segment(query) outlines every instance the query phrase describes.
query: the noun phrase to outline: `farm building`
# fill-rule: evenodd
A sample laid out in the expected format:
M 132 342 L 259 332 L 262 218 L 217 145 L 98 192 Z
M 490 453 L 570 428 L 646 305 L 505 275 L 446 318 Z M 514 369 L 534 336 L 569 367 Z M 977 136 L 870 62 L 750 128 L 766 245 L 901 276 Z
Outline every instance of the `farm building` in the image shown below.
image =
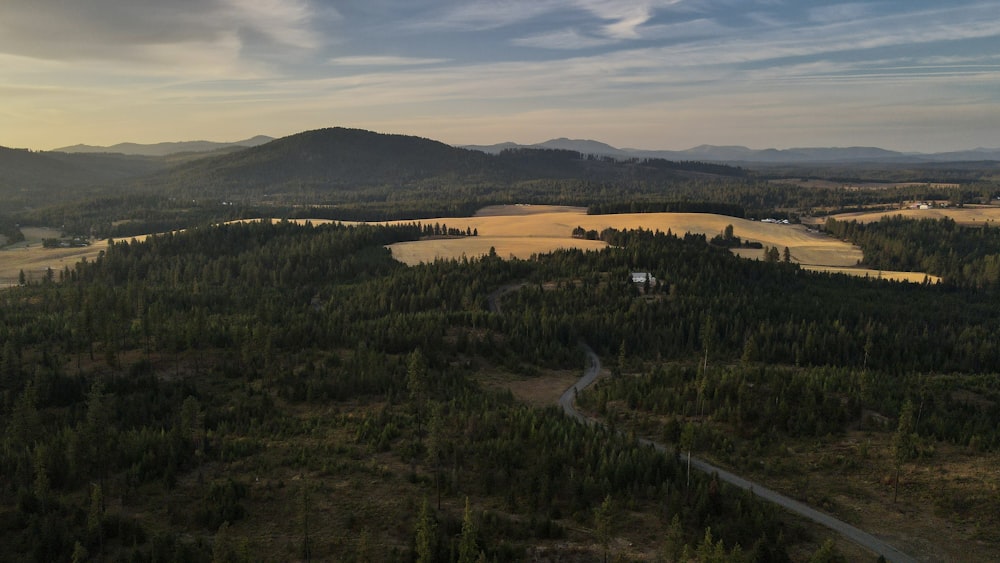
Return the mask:
M 655 285 L 656 281 L 656 278 L 652 276 L 652 274 L 648 272 L 631 272 L 631 282 L 638 284 L 644 284 L 648 282 L 651 285 Z

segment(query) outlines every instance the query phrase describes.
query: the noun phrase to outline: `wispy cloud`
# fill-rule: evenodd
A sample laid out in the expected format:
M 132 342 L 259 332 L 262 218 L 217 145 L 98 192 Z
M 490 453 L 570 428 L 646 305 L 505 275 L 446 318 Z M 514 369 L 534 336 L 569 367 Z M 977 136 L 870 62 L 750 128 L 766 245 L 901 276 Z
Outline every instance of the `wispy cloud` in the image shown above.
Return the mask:
M 392 123 L 458 136 L 493 135 L 488 131 L 551 130 L 551 136 L 574 135 L 656 148 L 656 135 L 683 134 L 699 142 L 787 145 L 751 141 L 765 135 L 804 138 L 822 134 L 843 139 L 853 131 L 873 137 L 904 127 L 907 112 L 925 113 L 911 120 L 942 126 L 949 118 L 976 131 L 982 145 L 1000 129 L 1000 22 L 994 1 L 958 0 L 948 3 L 761 0 L 372 0 L 332 3 L 327 0 L 175 0 L 159 3 L 131 0 L 3 0 L 0 4 L 0 86 L 4 101 L 0 122 L 0 145 L 11 135 L 67 135 L 74 131 L 97 131 L 126 140 L 128 130 L 150 136 L 164 128 L 183 139 L 183 131 L 226 126 L 224 134 L 201 133 L 196 136 L 233 138 L 263 130 L 272 134 L 316 127 L 318 119 L 392 131 Z M 968 118 L 977 111 L 986 112 L 978 121 Z M 76 137 L 50 146 L 87 140 Z
M 616 42 L 615 40 L 582 33 L 576 29 L 562 29 L 546 33 L 512 39 L 512 44 L 520 46 L 559 50 L 574 50 L 605 46 Z
M 400 67 L 439 64 L 448 62 L 449 59 L 439 58 L 425 58 L 394 56 L 381 56 L 374 55 L 370 56 L 359 56 L 337 57 L 330 60 L 331 64 L 343 66 L 374 67 L 395 66 Z

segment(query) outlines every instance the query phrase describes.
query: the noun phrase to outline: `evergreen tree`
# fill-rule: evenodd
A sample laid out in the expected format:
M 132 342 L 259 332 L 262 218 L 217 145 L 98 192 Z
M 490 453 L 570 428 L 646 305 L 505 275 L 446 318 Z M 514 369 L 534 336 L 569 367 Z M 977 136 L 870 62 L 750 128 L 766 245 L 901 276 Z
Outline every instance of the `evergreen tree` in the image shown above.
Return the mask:
M 466 497 L 459 547 L 458 563 L 475 563 L 478 558 L 479 552 L 477 544 L 477 532 L 475 523 L 473 519 L 468 497 Z
M 914 407 L 912 402 L 908 397 L 902 407 L 892 443 L 892 453 L 895 469 L 893 503 L 897 501 L 900 474 L 903 463 L 910 458 L 914 443 Z
M 428 501 L 425 496 L 418 515 L 414 531 L 416 563 L 434 563 L 436 560 L 436 525 L 430 512 Z

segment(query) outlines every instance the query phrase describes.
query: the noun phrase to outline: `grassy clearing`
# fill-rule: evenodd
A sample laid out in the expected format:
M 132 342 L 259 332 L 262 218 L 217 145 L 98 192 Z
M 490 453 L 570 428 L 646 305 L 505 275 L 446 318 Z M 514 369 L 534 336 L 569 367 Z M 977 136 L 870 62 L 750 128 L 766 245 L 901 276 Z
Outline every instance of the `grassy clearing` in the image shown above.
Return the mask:
M 879 221 L 884 217 L 900 215 L 907 218 L 918 219 L 931 219 L 936 220 L 944 218 L 949 218 L 963 225 L 981 226 L 989 222 L 993 227 L 1000 222 L 1000 207 L 994 206 L 967 206 L 960 208 L 949 207 L 945 208 L 917 209 L 908 208 L 886 211 L 845 213 L 831 216 L 839 221 L 857 221 L 863 223 Z
M 55 276 L 66 267 L 73 268 L 75 264 L 83 260 L 94 261 L 107 247 L 108 241 L 94 241 L 89 247 L 73 248 L 43 248 L 42 241 L 48 238 L 60 238 L 61 232 L 57 229 L 34 227 L 22 228 L 25 240 L 18 243 L 0 248 L 0 287 L 16 285 L 21 271 L 25 273 L 26 281 L 38 281 L 44 279 L 48 270 L 52 269 Z M 129 238 L 144 241 L 147 234 Z
M 50 268 L 57 274 L 66 267 L 72 268 L 75 264 L 85 258 L 89 260 L 96 259 L 99 253 L 107 247 L 103 244 L 99 243 L 83 248 L 43 248 L 42 239 L 60 237 L 60 230 L 33 227 L 21 229 L 26 240 L 0 249 L 0 287 L 18 284 L 19 272 L 24 271 L 27 281 L 44 279 Z
M 842 273 L 862 277 L 868 277 L 876 279 L 883 279 L 895 281 L 904 281 L 914 283 L 922 283 L 925 279 L 931 283 L 938 283 L 942 280 L 940 277 L 917 272 L 886 271 L 863 268 L 839 267 L 815 265 L 807 265 L 803 268 L 810 270 L 819 272 Z
M 561 395 L 579 379 L 580 373 L 575 371 L 555 370 L 547 370 L 538 375 L 515 375 L 498 368 L 481 370 L 477 377 L 477 381 L 484 387 L 492 389 L 501 389 L 508 390 L 518 399 L 532 406 L 543 408 L 549 406 L 556 405 Z

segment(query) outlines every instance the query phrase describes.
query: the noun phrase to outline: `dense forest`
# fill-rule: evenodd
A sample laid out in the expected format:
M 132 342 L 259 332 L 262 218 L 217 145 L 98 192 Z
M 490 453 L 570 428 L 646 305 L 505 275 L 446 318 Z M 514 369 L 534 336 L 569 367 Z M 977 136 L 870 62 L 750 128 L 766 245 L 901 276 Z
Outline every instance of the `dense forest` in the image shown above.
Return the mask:
M 809 177 L 810 169 L 773 167 L 767 173 L 713 164 L 595 157 L 564 150 L 509 150 L 493 156 L 410 137 L 328 128 L 225 154 L 158 158 L 1 152 L 24 175 L 0 177 L 0 236 L 16 243 L 24 225 L 53 226 L 106 247 L 100 256 L 0 292 L 0 557 L 2 561 L 517 561 L 529 559 L 707 561 L 844 561 L 827 537 L 711 475 L 687 475 L 681 452 L 700 452 L 729 467 L 777 478 L 803 471 L 782 460 L 792 445 L 828 442 L 862 428 L 873 440 L 893 443 L 897 485 L 900 465 L 934 457 L 935 448 L 960 448 L 976 461 L 1000 451 L 1000 393 L 993 373 L 1000 362 L 995 292 L 998 275 L 996 228 L 890 219 L 866 225 L 829 220 L 827 231 L 860 244 L 872 268 L 923 270 L 946 278 L 943 284 L 910 284 L 808 272 L 785 260 L 739 260 L 727 248 L 745 244 L 729 230 L 718 237 L 642 230 L 575 233 L 609 242 L 602 252 L 562 251 L 521 260 L 488 256 L 407 267 L 393 259 L 386 245 L 442 234 L 471 237 L 474 232 L 440 231 L 420 219 L 471 214 L 486 204 L 529 203 L 587 206 L 590 213 L 678 211 L 779 218 L 898 204 L 910 199 L 990 199 L 998 188 L 988 168 L 842 170 L 844 179 L 965 178 L 961 189 L 911 185 L 874 189 L 805 188 L 773 179 L 781 174 Z M 583 368 L 582 341 L 604 358 L 612 374 L 578 397 L 579 405 L 607 424 L 582 425 L 552 407 L 530 406 L 514 391 Z M 935 511 L 978 530 L 997 529 L 995 494 L 940 495 Z M 285 220 L 219 224 L 233 219 L 275 217 L 346 220 L 412 219 L 396 227 L 297 224 Z M 871 459 L 860 453 L 821 462 L 845 473 Z M 662 455 L 639 440 L 645 435 L 670 445 L 677 455 Z M 634 271 L 651 272 L 656 280 L 633 284 Z M 145 240 L 96 240 L 162 232 Z M 1000 540 L 977 530 L 992 550 Z M 502 314 L 489 305 L 501 293 Z
M 860 246 L 864 253 L 864 264 L 872 268 L 907 271 L 922 271 L 942 277 L 946 282 L 964 287 L 995 289 L 1000 283 L 1000 229 L 985 222 L 978 226 L 963 226 L 948 218 L 934 220 L 928 219 L 916 220 L 896 216 L 882 218 L 879 222 L 865 223 L 827 219 L 825 229 L 832 234 Z
M 904 395 L 899 382 L 918 371 L 978 371 L 996 363 L 999 352 L 983 336 L 997 330 L 990 300 L 937 288 L 805 273 L 794 266 L 740 260 L 696 237 L 647 232 L 611 232 L 615 246 L 599 253 L 567 251 L 523 262 L 489 257 L 408 268 L 392 260 L 383 245 L 422 236 L 419 224 L 391 228 L 298 225 L 266 222 L 208 227 L 110 245 L 100 259 L 60 271 L 55 279 L 3 292 L 0 313 L 2 411 L 3 535 L 17 558 L 48 561 L 86 554 L 128 561 L 241 560 L 261 552 L 272 558 L 420 559 L 459 560 L 464 540 L 493 560 L 520 560 L 532 545 L 565 536 L 577 525 L 595 529 L 651 509 L 668 532 L 653 547 L 668 558 L 708 551 L 735 561 L 781 560 L 786 546 L 809 539 L 770 509 L 703 476 L 687 486 L 679 463 L 612 431 L 578 424 L 552 410 L 534 410 L 477 383 L 476 373 L 487 364 L 530 375 L 543 368 L 580 366 L 579 339 L 621 363 L 696 358 L 708 347 L 713 363 L 747 357 L 756 362 L 817 366 L 802 379 L 770 371 L 733 377 L 719 373 L 697 388 L 707 399 L 696 408 L 730 417 L 751 416 L 741 379 L 788 397 L 776 412 L 758 411 L 748 428 L 797 434 L 831 432 L 863 406 L 896 413 Z M 946 441 L 978 441 L 986 450 L 1000 446 L 989 408 L 929 403 L 917 431 Z M 349 510 L 324 520 L 335 485 L 344 480 L 370 482 L 379 490 L 395 490 L 411 502 L 364 507 L 362 498 L 340 491 Z M 505 298 L 503 315 L 488 310 L 487 295 L 501 286 L 528 282 Z M 628 281 L 627 271 L 642 266 L 655 273 L 660 283 L 644 289 Z M 665 390 L 696 380 L 692 372 L 667 371 Z M 830 403 L 828 393 L 862 389 L 856 401 Z M 648 408 L 685 409 L 683 405 L 656 407 L 660 392 L 640 391 Z M 929 336 L 927 328 L 946 321 L 949 327 Z M 376 509 L 382 517 L 348 516 Z M 676 399 L 690 403 L 691 386 Z M 477 509 L 462 514 L 466 497 Z M 396 529 L 372 528 L 398 520 Z M 816 397 L 816 404 L 789 398 Z

